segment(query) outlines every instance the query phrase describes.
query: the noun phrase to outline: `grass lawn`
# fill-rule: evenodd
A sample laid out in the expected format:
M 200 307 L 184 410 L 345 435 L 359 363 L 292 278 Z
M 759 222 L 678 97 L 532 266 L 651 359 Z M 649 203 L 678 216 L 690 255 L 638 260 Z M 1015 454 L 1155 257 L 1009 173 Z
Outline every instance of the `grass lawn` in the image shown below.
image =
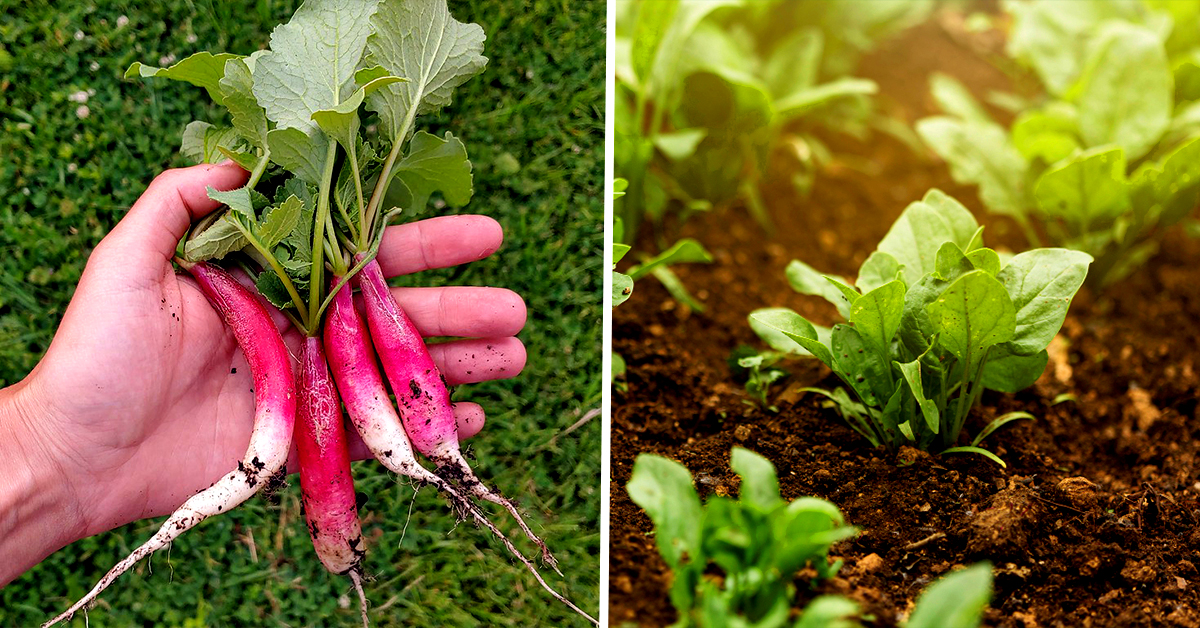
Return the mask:
M 455 397 L 479 402 L 489 411 L 488 429 L 471 442 L 477 471 L 520 504 L 559 558 L 566 578 L 547 572 L 549 582 L 593 614 L 598 611 L 600 420 L 555 438 L 600 402 L 604 44 L 604 2 L 450 0 L 456 19 L 480 23 L 487 33 L 487 71 L 458 89 L 451 107 L 418 123 L 433 134 L 450 130 L 463 139 L 475 166 L 475 197 L 463 211 L 490 215 L 503 223 L 507 243 L 495 257 L 467 266 L 404 279 L 410 285 L 464 284 L 505 286 L 525 296 L 530 319 L 521 337 L 529 351 L 528 367 L 517 379 L 463 387 Z M 162 2 L 43 2 L 0 3 L 0 332 L 0 386 L 18 381 L 32 369 L 48 345 L 93 245 L 114 225 L 159 170 L 184 163 L 176 153 L 183 126 L 192 119 L 222 120 L 202 90 L 165 81 L 125 81 L 120 76 L 134 60 L 157 65 L 204 49 L 247 54 L 266 44 L 271 27 L 289 17 L 296 3 L 276 0 L 173 0 Z M 297 481 L 271 502 L 259 496 L 227 515 L 208 521 L 119 580 L 91 613 L 95 625 L 228 626 L 357 626 L 358 606 L 347 579 L 326 573 L 314 555 L 300 511 Z M 575 626 L 587 623 L 551 599 L 485 532 L 457 523 L 431 489 L 415 494 L 372 461 L 355 465 L 357 488 L 370 497 L 362 509 L 371 617 L 374 626 Z M 37 625 L 65 608 L 118 559 L 152 534 L 160 520 L 149 520 L 72 544 L 0 591 L 0 628 Z M 511 519 L 495 517 L 512 539 L 521 536 Z M 85 626 L 82 613 L 70 625 Z

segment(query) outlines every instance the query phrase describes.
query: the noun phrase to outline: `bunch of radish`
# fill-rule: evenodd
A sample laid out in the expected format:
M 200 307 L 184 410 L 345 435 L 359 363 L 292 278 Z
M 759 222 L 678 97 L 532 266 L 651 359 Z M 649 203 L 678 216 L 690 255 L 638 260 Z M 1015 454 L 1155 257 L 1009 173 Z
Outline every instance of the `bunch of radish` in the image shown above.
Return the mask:
M 126 76 L 163 77 L 199 85 L 230 113 L 230 127 L 194 121 L 184 130 L 183 154 L 203 163 L 231 158 L 251 173 L 245 187 L 208 194 L 228 208 L 196 224 L 182 244 L 178 265 L 193 276 L 232 331 L 253 373 L 257 407 L 252 438 L 243 460 L 221 480 L 184 502 L 155 535 L 109 571 L 88 594 L 45 626 L 70 618 L 142 558 L 163 547 L 206 518 L 235 508 L 283 472 L 294 436 L 307 525 L 318 557 L 330 572 L 349 575 L 361 598 L 363 625 L 369 622 L 361 585 L 363 546 L 341 407 L 371 453 L 391 471 L 439 489 L 456 515 L 489 529 L 550 594 L 596 625 L 597 621 L 552 589 L 534 566 L 487 517 L 477 500 L 503 505 L 540 550 L 543 560 L 557 570 L 554 558 L 511 502 L 476 478 L 462 454 L 449 391 L 413 323 L 393 299 L 376 257 L 387 221 L 402 210 L 423 210 L 434 191 L 458 207 L 471 197 L 472 174 L 463 143 L 448 132 L 443 138 L 415 130 L 416 117 L 449 104 L 453 89 L 485 68 L 483 28 L 453 20 L 443 0 L 307 0 L 287 23 L 273 30 L 269 49 L 246 55 L 197 53 L 166 69 L 133 64 Z M 263 301 L 280 310 L 305 337 L 297 369 Z M 376 114 L 378 133 L 367 133 L 361 119 Z M 353 288 L 360 290 L 366 321 L 354 304 Z M 415 451 L 433 463 L 434 471 L 419 464 Z M 221 266 L 247 274 L 246 283 Z M 377 365 L 382 365 L 395 405 Z

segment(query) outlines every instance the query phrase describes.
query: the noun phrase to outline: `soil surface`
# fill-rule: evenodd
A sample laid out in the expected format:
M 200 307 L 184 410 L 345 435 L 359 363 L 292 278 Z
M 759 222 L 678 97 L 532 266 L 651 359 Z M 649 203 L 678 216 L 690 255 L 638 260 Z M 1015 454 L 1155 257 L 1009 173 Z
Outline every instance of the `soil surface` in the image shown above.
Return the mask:
M 984 625 L 1008 628 L 1200 626 L 1200 428 L 1196 329 L 1200 314 L 1200 243 L 1172 231 L 1157 258 L 1100 296 L 1084 288 L 1073 304 L 1047 371 L 1035 386 L 1016 395 L 987 394 L 966 428 L 973 434 L 994 416 L 1020 408 L 1039 417 L 1006 425 L 984 443 L 1009 464 L 1005 470 L 977 456 L 905 455 L 910 466 L 866 443 L 813 395 L 789 392 L 800 386 L 834 387 L 838 380 L 814 360 L 789 364 L 792 377 L 772 392 L 776 413 L 752 406 L 726 361 L 737 345 L 761 346 L 745 321 L 750 310 L 784 305 L 821 324 L 834 322 L 834 309 L 819 299 L 796 295 L 785 282 L 784 267 L 796 257 L 822 271 L 852 276 L 906 205 L 936 186 L 966 203 L 987 226 L 984 240 L 990 247 L 1025 247 L 1012 225 L 986 216 L 973 189 L 952 183 L 944 164 L 916 156 L 902 143 L 879 134 L 864 144 L 833 135 L 827 138 L 842 161 L 820 175 L 808 199 L 784 187 L 767 191 L 776 231 L 767 237 L 741 210 L 698 216 L 670 235 L 697 237 L 714 253 L 715 264 L 674 267 L 682 280 L 708 307 L 704 314 L 685 310 L 650 278 L 639 282 L 632 298 L 614 311 L 613 349 L 628 361 L 627 391 L 614 394 L 612 449 L 612 538 L 610 596 L 612 625 L 666 626 L 676 619 L 666 593 L 671 577 L 653 543 L 651 522 L 624 492 L 637 453 L 652 452 L 679 460 L 692 471 L 703 494 L 736 494 L 738 479 L 727 466 L 732 445 L 753 449 L 776 463 L 785 499 L 811 494 L 835 502 L 861 535 L 836 545 L 831 554 L 846 561 L 840 576 L 813 589 L 799 581 L 797 606 L 822 593 L 839 593 L 859 601 L 872 626 L 897 626 L 925 585 L 951 569 L 985 559 L 995 564 L 995 594 Z M 915 28 L 862 61 L 860 74 L 880 83 L 882 109 L 908 121 L 937 112 L 928 95 L 928 74 L 940 70 L 965 82 L 979 98 L 994 89 L 1020 89 L 987 59 L 1003 43 L 989 34 L 966 36 L 944 21 Z

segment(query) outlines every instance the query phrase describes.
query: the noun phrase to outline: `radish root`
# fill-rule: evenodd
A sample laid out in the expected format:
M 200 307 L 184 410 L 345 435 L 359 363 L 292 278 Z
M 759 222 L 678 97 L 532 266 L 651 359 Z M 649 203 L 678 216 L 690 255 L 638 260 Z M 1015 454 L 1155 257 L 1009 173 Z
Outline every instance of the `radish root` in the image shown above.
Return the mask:
M 270 480 L 286 463 L 296 411 L 295 388 L 289 355 L 278 330 L 262 304 L 245 288 L 224 270 L 201 262 L 193 264 L 177 259 L 177 263 L 190 272 L 233 333 L 249 364 L 254 377 L 256 405 L 254 426 L 246 453 L 236 468 L 208 488 L 196 493 L 175 511 L 153 536 L 107 572 L 89 593 L 60 615 L 43 624 L 44 628 L 68 619 L 93 600 L 119 577 L 143 558 L 162 548 L 207 518 L 234 508 L 270 484 Z

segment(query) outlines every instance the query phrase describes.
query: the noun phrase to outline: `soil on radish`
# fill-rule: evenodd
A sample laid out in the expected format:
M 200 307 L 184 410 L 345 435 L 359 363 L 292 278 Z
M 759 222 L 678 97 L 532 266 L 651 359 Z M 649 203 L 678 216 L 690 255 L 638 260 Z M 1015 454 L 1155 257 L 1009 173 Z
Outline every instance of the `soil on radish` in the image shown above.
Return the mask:
M 795 607 L 822 593 L 844 594 L 860 602 L 870 626 L 894 627 L 926 584 L 955 567 L 986 559 L 996 564 L 995 595 L 984 625 L 1003 628 L 1200 626 L 1200 423 L 1197 324 L 1200 319 L 1200 242 L 1172 231 L 1154 261 L 1101 295 L 1084 289 L 1074 302 L 1046 373 L 1033 388 L 1012 396 L 988 393 L 966 428 L 972 435 L 994 416 L 1017 409 L 1032 412 L 1038 420 L 1012 423 L 984 443 L 1008 463 L 1007 471 L 977 456 L 932 457 L 909 449 L 897 456 L 873 449 L 813 395 L 772 391 L 777 413 L 752 407 L 726 360 L 739 343 L 762 347 L 745 322 L 751 309 L 785 305 L 824 325 L 835 321 L 831 305 L 792 293 L 783 276 L 786 263 L 796 257 L 825 272 L 852 276 L 906 204 L 937 186 L 979 211 L 982 207 L 972 189 L 953 184 L 944 166 L 915 156 L 898 141 L 877 135 L 866 144 L 828 135 L 843 163 L 822 174 L 808 199 L 784 187 L 767 190 L 777 231 L 767 239 L 744 211 L 700 215 L 668 236 L 695 236 L 713 252 L 716 263 L 675 267 L 683 282 L 709 307 L 702 315 L 677 305 L 653 279 L 641 280 L 630 300 L 614 311 L 613 347 L 628 363 L 627 391 L 614 394 L 612 453 L 612 541 L 610 595 L 612 625 L 666 626 L 676 618 L 666 593 L 671 578 L 654 545 L 651 523 L 624 491 L 638 452 L 665 454 L 688 466 L 704 494 L 737 494 L 737 479 L 727 464 L 732 445 L 760 451 L 777 465 L 785 498 L 814 495 L 833 501 L 862 533 L 831 552 L 846 563 L 838 577 L 811 589 L 801 579 Z M 994 33 L 969 34 L 945 20 L 915 28 L 862 61 L 859 73 L 879 82 L 883 109 L 908 121 L 937 112 L 927 94 L 929 73 L 943 71 L 963 81 L 981 98 L 991 89 L 1023 89 L 984 59 L 1004 44 Z M 787 389 L 839 382 L 816 360 L 792 364 Z M 1014 226 L 978 211 L 990 247 L 1025 247 Z M 655 235 L 642 233 L 642 247 L 654 247 Z

